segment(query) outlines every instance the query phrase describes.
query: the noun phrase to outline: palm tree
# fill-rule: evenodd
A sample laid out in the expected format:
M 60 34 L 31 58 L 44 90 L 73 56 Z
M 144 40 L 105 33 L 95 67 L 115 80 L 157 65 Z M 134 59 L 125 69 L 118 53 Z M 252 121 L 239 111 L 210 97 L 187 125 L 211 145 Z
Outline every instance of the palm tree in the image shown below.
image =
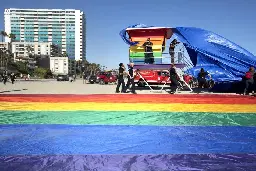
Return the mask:
M 101 68 L 100 64 L 96 64 L 96 71 L 100 71 L 101 69 L 99 68 Z
M 13 40 L 17 39 L 16 38 L 15 34 L 11 33 L 10 33 L 8 37 L 12 40 L 10 41 L 13 42 Z
M 32 54 L 33 48 L 29 45 L 26 46 L 26 51 L 28 52 L 29 56 L 29 57 L 33 55 Z
M 7 34 L 5 31 L 1 31 L 0 34 L 2 37 L 2 42 L 4 42 L 4 38 L 8 35 Z
M 26 61 L 25 63 L 26 71 L 29 63 L 29 59 L 33 57 L 32 50 L 33 52 L 33 48 L 29 45 L 27 45 L 26 48 L 27 54 L 28 52 L 28 57 L 29 57 Z

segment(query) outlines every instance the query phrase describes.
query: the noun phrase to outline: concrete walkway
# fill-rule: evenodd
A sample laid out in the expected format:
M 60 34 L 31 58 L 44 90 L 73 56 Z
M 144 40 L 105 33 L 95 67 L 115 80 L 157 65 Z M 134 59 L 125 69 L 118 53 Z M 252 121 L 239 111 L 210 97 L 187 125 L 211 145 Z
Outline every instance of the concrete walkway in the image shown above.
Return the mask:
M 0 82 L 0 93 L 5 94 L 115 94 L 115 90 L 116 86 L 115 84 L 106 85 L 92 84 L 83 84 L 83 80 L 77 80 L 74 82 L 59 82 L 55 80 L 46 80 L 41 79 L 43 80 L 29 80 L 31 81 L 17 80 L 13 85 L 8 82 L 5 86 L 4 84 Z M 161 92 L 159 91 L 160 90 L 152 92 L 148 87 L 143 88 L 135 87 L 137 88 L 136 92 L 139 94 L 169 94 L 168 89 Z M 180 94 L 195 94 L 188 91 L 181 91 L 177 93 Z M 206 92 L 203 94 L 214 94 L 212 93 Z M 160 89 L 159 86 L 158 89 Z M 225 95 L 227 94 L 226 92 Z

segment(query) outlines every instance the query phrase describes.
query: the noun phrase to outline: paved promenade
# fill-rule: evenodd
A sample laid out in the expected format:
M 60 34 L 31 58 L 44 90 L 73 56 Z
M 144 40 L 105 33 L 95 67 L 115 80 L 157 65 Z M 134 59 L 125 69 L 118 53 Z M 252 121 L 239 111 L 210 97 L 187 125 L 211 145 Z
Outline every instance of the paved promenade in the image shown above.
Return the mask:
M 10 94 L 110 94 L 115 92 L 115 86 L 117 85 L 109 85 L 87 84 L 83 84 L 83 80 L 78 80 L 74 82 L 59 82 L 55 80 L 47 80 L 21 81 L 17 80 L 15 84 L 7 83 L 5 86 L 2 82 L 0 85 L 0 91 L 1 93 Z
M 0 93 L 3 94 L 115 94 L 115 90 L 116 86 L 115 84 L 104 85 L 94 84 L 83 84 L 83 80 L 77 80 L 74 82 L 59 82 L 55 80 L 51 79 L 52 80 L 43 79 L 41 80 L 29 80 L 31 81 L 18 80 L 12 85 L 9 81 L 5 86 L 1 81 L 0 86 Z M 148 87 L 142 88 L 136 87 L 136 90 L 137 94 L 169 94 L 169 87 L 167 86 L 163 91 L 159 91 L 161 86 L 157 87 L 156 86 L 152 88 L 157 91 L 152 92 Z M 187 91 L 181 91 L 176 94 L 197 94 Z M 203 94 L 212 94 L 214 93 L 206 92 Z M 213 94 L 217 94 L 219 93 L 215 93 Z

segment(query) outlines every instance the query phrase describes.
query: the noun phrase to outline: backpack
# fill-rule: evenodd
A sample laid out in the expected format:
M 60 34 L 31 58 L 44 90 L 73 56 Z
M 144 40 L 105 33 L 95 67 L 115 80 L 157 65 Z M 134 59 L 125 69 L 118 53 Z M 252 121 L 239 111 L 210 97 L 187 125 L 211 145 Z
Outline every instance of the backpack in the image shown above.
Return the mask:
M 245 77 L 247 79 L 251 79 L 252 77 L 252 73 L 250 72 L 246 72 Z

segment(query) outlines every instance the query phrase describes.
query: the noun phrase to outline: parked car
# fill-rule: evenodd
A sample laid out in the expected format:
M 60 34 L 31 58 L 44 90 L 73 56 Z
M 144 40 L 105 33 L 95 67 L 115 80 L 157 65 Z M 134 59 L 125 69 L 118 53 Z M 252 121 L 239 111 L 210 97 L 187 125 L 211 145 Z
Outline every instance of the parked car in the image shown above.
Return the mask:
M 91 75 L 88 80 L 91 84 L 94 84 L 96 81 L 97 77 L 95 75 Z
M 57 81 L 69 81 L 69 76 L 64 74 L 61 74 L 57 75 Z
M 97 74 L 96 83 L 102 84 L 115 83 L 116 83 L 117 79 L 117 76 L 112 74 L 111 72 L 100 72 Z
M 150 70 L 149 70 L 142 70 L 137 72 L 140 74 L 136 74 L 135 78 L 134 79 L 135 84 L 139 85 L 138 86 L 142 87 L 146 85 L 146 82 L 143 80 L 146 80 L 149 85 L 158 85 L 165 84 L 167 80 L 167 84 L 169 84 L 171 83 L 169 79 L 169 72 L 167 71 Z M 144 78 L 141 78 L 142 77 Z

